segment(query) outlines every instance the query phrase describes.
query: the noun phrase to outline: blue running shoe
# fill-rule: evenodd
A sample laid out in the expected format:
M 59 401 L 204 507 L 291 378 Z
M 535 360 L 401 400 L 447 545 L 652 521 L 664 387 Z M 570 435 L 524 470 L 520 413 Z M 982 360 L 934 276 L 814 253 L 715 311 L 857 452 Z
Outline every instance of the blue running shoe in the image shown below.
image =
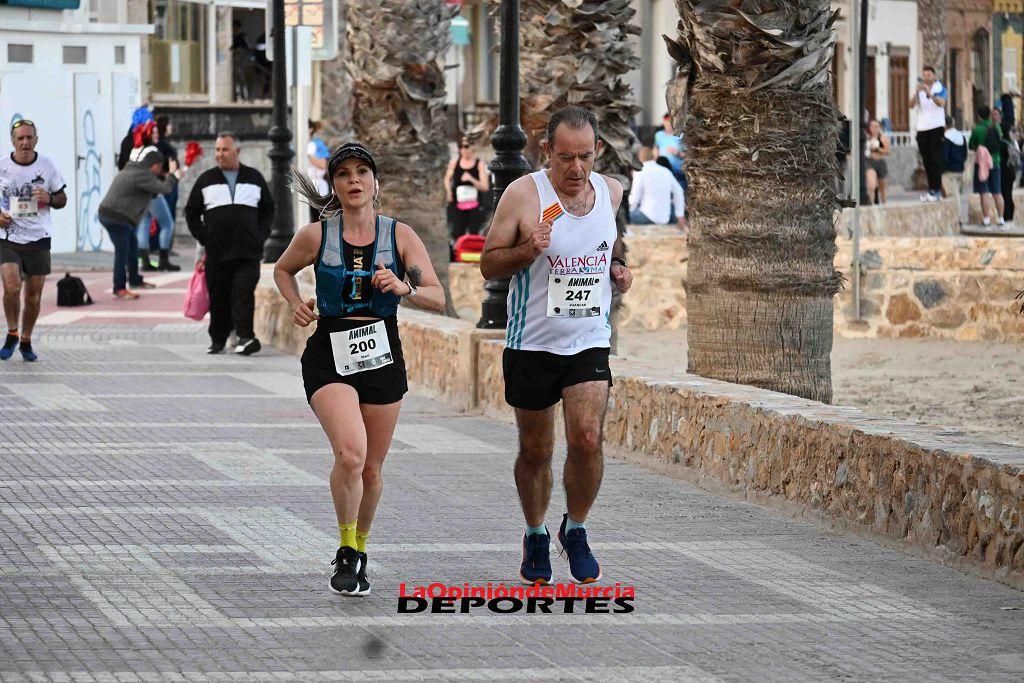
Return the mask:
M 523 551 L 522 561 L 519 576 L 524 585 L 545 585 L 551 582 L 552 572 L 549 553 L 550 545 L 550 534 L 524 534 L 522 543 Z
M 11 358 L 19 341 L 19 337 L 16 335 L 12 335 L 8 334 L 2 347 L 0 347 L 0 360 L 6 361 Z
M 557 538 L 569 561 L 569 576 L 571 581 L 578 584 L 585 584 L 595 582 L 601 578 L 602 574 L 599 563 L 593 555 L 589 546 L 585 528 L 578 528 L 565 532 L 568 516 L 564 514 Z
M 33 350 L 30 342 L 22 341 L 19 346 L 20 352 L 24 361 L 29 362 L 34 362 L 38 360 L 38 355 Z

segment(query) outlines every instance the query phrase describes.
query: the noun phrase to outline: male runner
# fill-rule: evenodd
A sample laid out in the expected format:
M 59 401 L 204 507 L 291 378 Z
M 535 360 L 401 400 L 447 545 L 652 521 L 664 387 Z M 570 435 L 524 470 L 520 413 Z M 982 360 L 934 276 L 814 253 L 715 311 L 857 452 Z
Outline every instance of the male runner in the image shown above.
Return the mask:
M 51 271 L 51 247 L 52 225 L 50 209 L 60 209 L 67 205 L 66 184 L 53 162 L 35 152 L 38 139 L 36 128 L 32 121 L 21 119 L 13 123 L 10 133 L 14 150 L 8 158 L 0 158 L 0 272 L 3 282 L 3 301 L 8 331 L 0 353 L 0 360 L 9 360 L 17 347 L 25 361 L 35 361 L 39 358 L 32 348 L 31 337 L 40 309 L 42 292 L 46 277 Z M 24 309 L 21 301 L 24 283 Z
M 485 279 L 513 277 L 509 287 L 507 335 L 503 361 L 506 401 L 515 409 L 520 445 L 515 467 L 515 479 L 526 522 L 520 578 L 526 584 L 551 582 L 550 538 L 544 520 L 551 494 L 555 404 L 562 400 L 568 450 L 563 476 L 568 511 L 562 519 L 557 539 L 568 557 L 571 581 L 586 584 L 600 579 L 602 571 L 588 544 L 585 521 L 598 492 L 603 474 L 602 431 L 611 380 L 609 365 L 611 286 L 625 293 L 633 281 L 617 237 L 615 216 L 624 192 L 619 182 L 591 171 L 601 148 L 595 115 L 587 109 L 571 105 L 556 112 L 549 121 L 544 149 L 550 159 L 550 167 L 514 181 L 503 193 L 488 233 L 480 265 Z

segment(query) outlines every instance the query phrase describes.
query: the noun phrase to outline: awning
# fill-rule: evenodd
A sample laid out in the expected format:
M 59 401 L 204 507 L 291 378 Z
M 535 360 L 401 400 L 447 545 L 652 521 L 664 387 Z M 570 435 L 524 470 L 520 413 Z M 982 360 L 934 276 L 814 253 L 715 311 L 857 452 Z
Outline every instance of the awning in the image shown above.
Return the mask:
M 450 31 L 454 45 L 461 46 L 469 45 L 471 41 L 470 26 L 468 21 L 460 15 L 455 16 L 451 22 Z
M 13 6 L 31 8 L 60 10 L 69 9 L 79 9 L 80 5 L 80 0 L 0 0 L 0 5 Z

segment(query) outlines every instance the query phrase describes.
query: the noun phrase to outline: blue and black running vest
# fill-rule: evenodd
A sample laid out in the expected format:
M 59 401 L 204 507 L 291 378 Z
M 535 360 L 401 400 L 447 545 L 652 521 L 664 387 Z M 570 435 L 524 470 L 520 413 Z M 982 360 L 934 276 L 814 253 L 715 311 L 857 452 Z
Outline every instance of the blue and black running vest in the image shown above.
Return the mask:
M 376 235 L 373 245 L 373 257 L 369 263 L 369 270 L 349 270 L 344 257 L 341 215 L 322 221 L 322 238 L 321 245 L 314 267 L 317 297 L 317 306 L 320 316 L 343 317 L 368 308 L 371 314 L 385 319 L 396 314 L 400 300 L 399 295 L 374 289 L 368 306 L 363 302 L 353 304 L 345 303 L 343 291 L 354 291 L 356 277 L 370 278 L 378 263 L 389 269 L 400 279 L 404 279 L 405 271 L 398 253 L 395 233 L 397 220 L 378 214 L 376 221 Z

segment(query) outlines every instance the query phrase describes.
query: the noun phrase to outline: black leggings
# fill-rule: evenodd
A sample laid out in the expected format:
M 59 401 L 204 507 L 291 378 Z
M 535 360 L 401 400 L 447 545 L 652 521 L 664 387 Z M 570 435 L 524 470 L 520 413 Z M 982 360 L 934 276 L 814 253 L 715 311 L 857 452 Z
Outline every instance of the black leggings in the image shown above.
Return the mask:
M 1013 221 L 1015 213 L 1015 204 L 1013 198 L 1014 181 L 1016 176 L 1016 170 L 1004 166 L 1001 170 L 1001 193 L 1004 199 L 1004 213 L 1003 218 L 1007 221 Z

